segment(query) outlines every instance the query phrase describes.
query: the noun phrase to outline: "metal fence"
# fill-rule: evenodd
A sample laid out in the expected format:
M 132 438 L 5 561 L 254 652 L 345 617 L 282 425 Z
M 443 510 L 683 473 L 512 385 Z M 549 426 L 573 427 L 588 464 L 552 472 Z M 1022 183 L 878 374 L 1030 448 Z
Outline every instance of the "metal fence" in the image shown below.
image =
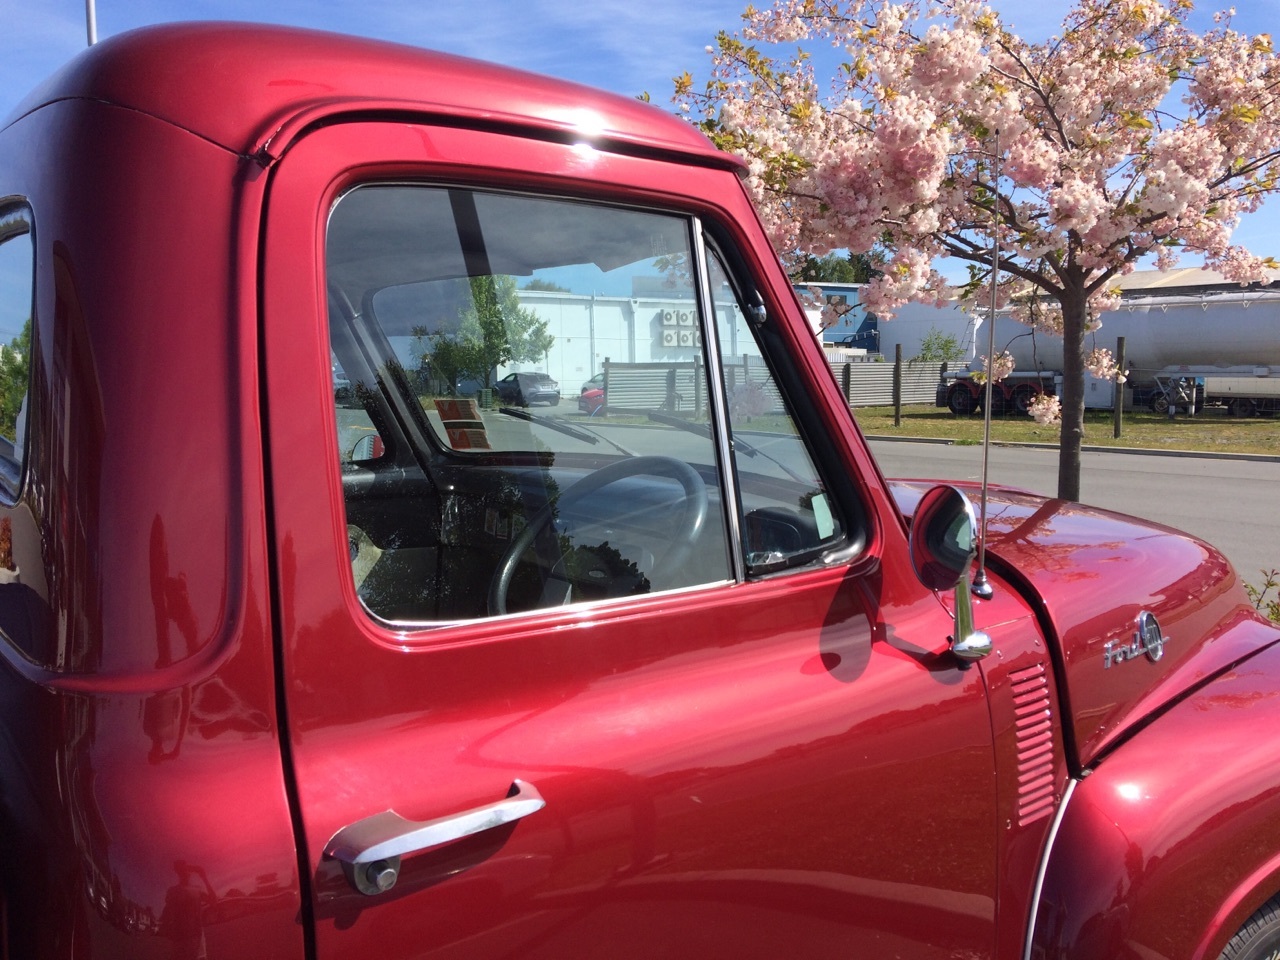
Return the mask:
M 834 361 L 828 364 L 848 403 L 853 407 L 888 406 L 894 403 L 895 364 L 891 362 L 848 362 Z M 900 364 L 901 376 L 901 404 L 931 404 L 935 402 L 937 387 L 946 368 L 946 364 L 934 362 L 904 362 Z
M 604 366 L 606 403 L 610 410 L 659 410 L 676 414 L 699 415 L 706 409 L 704 364 L 693 362 L 619 363 L 607 361 Z M 829 365 L 834 378 L 850 406 L 888 406 L 894 403 L 895 364 L 891 362 L 860 362 L 832 361 Z M 756 355 L 725 358 L 726 391 L 731 403 L 738 397 L 763 389 L 763 397 L 751 398 L 762 414 L 783 412 L 782 401 L 762 359 Z M 946 364 L 903 362 L 901 366 L 901 403 L 906 404 L 933 404 Z

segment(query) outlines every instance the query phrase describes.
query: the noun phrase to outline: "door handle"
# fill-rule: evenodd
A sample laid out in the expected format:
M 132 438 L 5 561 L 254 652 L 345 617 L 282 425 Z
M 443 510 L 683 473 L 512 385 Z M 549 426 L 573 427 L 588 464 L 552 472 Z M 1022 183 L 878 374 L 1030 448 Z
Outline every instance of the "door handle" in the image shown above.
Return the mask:
M 545 801 L 533 785 L 517 778 L 505 799 L 456 814 L 421 822 L 408 820 L 391 810 L 376 814 L 343 827 L 333 835 L 324 848 L 324 858 L 339 860 L 349 881 L 356 890 L 369 896 L 389 891 L 398 879 L 401 858 L 419 853 L 434 847 L 502 826 L 528 816 L 545 807 Z

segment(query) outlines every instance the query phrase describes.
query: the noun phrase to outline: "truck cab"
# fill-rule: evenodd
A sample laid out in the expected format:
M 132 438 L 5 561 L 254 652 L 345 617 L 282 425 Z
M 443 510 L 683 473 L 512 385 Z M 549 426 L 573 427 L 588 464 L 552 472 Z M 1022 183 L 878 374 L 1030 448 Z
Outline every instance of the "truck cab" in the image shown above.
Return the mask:
M 987 536 L 991 596 L 970 598 L 965 575 L 975 531 L 963 493 L 881 476 L 741 184 L 742 167 L 683 122 L 647 105 L 506 68 L 400 46 L 277 27 L 188 23 L 139 30 L 98 44 L 32 93 L 0 132 L 0 253 L 26 265 L 4 291 L 32 319 L 28 397 L 3 463 L 0 612 L 0 956 L 397 958 L 809 956 L 999 957 L 1215 956 L 1280 889 L 1280 748 L 1256 732 L 1280 725 L 1280 630 L 1254 614 L 1237 574 L 1211 546 L 1139 520 L 1007 490 L 994 494 Z M 586 383 L 609 364 L 599 409 L 458 392 L 460 381 Z

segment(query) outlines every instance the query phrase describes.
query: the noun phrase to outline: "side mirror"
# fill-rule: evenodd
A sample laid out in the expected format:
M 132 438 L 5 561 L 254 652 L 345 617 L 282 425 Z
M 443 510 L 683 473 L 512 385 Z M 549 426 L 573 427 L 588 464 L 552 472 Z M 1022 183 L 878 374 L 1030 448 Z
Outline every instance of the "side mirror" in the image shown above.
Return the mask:
M 380 459 L 385 453 L 385 447 L 382 438 L 376 434 L 365 434 L 353 446 L 350 457 L 350 462 L 366 461 Z
M 972 603 L 970 595 L 969 571 L 976 554 L 977 525 L 972 505 L 964 495 L 954 487 L 941 485 L 931 489 L 921 498 L 913 517 L 909 541 L 911 561 L 917 577 L 926 588 L 936 592 L 950 590 L 954 591 L 954 630 L 951 640 L 951 651 L 964 663 L 982 659 L 992 651 L 992 641 L 988 635 L 974 629 Z

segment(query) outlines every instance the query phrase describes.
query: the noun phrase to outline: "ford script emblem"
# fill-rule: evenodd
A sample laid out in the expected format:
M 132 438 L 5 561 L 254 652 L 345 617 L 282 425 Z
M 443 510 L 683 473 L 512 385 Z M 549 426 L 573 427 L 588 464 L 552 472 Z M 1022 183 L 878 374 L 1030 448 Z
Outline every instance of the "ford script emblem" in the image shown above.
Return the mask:
M 1137 626 L 1135 638 L 1128 644 L 1111 641 L 1104 645 L 1104 668 L 1109 669 L 1113 664 L 1134 659 L 1143 654 L 1152 662 L 1157 662 L 1163 657 L 1165 644 L 1170 640 L 1163 635 L 1156 617 L 1148 611 L 1143 611 L 1137 619 Z

